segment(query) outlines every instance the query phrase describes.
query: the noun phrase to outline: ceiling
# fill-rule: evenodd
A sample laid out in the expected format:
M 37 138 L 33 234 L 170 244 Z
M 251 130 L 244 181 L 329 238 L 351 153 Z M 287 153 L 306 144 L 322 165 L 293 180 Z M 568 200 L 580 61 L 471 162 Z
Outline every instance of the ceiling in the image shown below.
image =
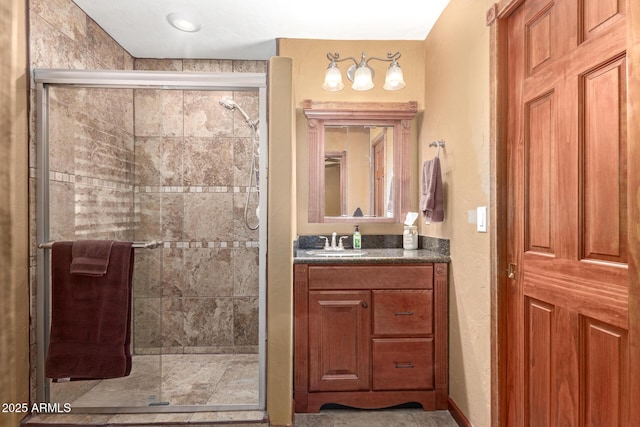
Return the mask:
M 180 58 L 265 60 L 276 54 L 276 38 L 334 39 L 339 40 L 424 40 L 449 0 L 393 0 L 389 1 L 335 0 L 308 1 L 298 0 L 73 0 L 77 5 L 133 56 L 137 58 Z M 171 13 L 179 13 L 190 16 L 201 25 L 200 31 L 190 33 L 180 31 L 169 25 L 166 16 Z

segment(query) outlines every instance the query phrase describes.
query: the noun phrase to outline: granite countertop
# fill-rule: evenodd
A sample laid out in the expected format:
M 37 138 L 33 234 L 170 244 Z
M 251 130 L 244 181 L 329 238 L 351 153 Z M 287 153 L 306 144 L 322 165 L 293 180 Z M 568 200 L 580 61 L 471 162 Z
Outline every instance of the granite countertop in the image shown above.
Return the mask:
M 362 248 L 362 255 L 346 256 L 333 256 L 309 255 L 308 251 L 317 251 L 317 249 L 296 249 L 295 254 L 294 263 L 315 264 L 383 264 L 424 263 L 450 263 L 450 257 L 430 250 L 421 249 L 415 250 L 405 250 L 401 248 L 394 248 L 374 249 Z M 349 250 L 350 254 L 358 251 Z

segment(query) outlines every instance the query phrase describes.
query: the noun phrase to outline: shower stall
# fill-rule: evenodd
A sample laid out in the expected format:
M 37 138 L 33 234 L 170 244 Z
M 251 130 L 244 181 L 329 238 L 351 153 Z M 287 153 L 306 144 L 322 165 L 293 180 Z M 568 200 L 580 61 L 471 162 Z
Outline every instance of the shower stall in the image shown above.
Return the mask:
M 265 407 L 266 276 L 267 160 L 266 79 L 265 73 L 196 73 L 174 72 L 35 70 L 37 118 L 37 192 L 35 204 L 37 259 L 36 264 L 36 401 L 69 404 L 74 412 L 182 412 L 222 410 L 259 410 Z M 132 374 L 123 378 L 83 381 L 54 382 L 44 376 L 51 311 L 50 246 L 43 242 L 100 239 L 161 243 L 135 249 L 131 319 Z

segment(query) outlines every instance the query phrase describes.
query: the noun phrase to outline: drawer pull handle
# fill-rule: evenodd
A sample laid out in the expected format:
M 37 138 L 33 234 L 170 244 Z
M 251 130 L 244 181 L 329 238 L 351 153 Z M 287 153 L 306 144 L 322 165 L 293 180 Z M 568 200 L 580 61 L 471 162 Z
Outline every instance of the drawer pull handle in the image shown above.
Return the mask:
M 405 315 L 410 316 L 414 315 L 414 313 L 410 311 L 406 311 L 408 312 L 395 312 L 394 314 L 397 316 L 401 316 Z
M 414 368 L 414 367 L 413 363 L 409 362 L 407 363 L 395 363 L 395 368 L 400 369 Z
M 368 306 L 367 302 L 363 301 L 361 304 L 361 305 L 363 308 L 367 308 Z

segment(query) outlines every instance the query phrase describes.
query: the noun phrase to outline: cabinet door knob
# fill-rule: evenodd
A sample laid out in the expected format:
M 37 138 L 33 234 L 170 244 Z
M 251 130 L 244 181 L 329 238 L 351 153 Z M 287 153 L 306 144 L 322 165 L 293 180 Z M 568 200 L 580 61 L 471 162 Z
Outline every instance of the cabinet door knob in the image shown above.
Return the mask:
M 368 306 L 367 302 L 363 301 L 361 304 L 361 305 L 363 308 L 367 308 Z

